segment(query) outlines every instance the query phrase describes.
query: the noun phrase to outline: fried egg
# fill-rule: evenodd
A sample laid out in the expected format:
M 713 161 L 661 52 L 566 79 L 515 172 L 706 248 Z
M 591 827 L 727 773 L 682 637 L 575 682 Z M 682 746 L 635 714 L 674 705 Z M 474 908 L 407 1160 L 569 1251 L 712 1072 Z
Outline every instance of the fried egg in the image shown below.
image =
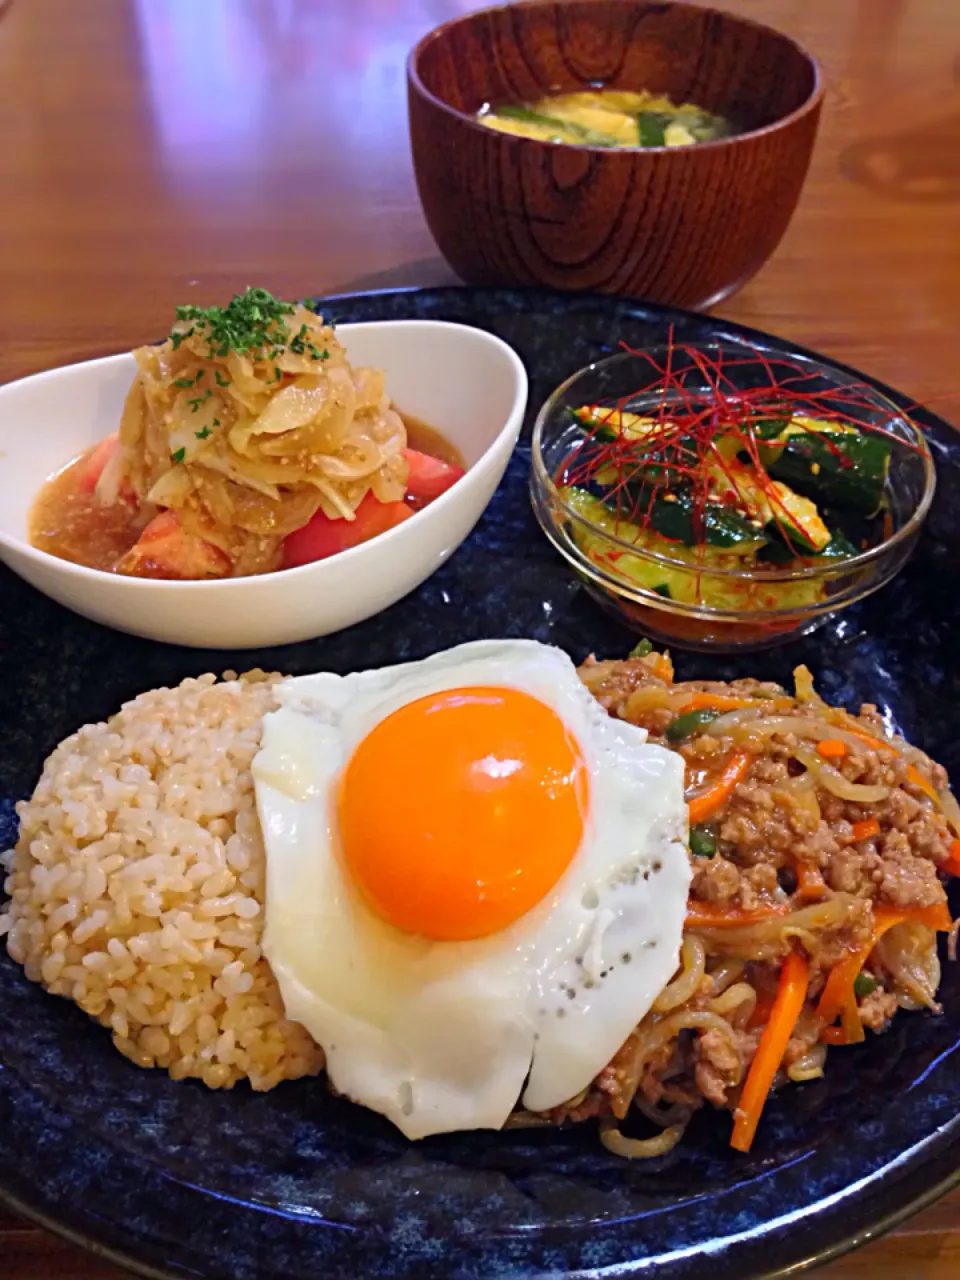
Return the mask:
M 281 688 L 281 708 L 267 716 L 253 777 L 268 861 L 263 949 L 277 979 L 288 1017 L 303 1024 L 325 1052 L 329 1079 L 337 1091 L 387 1117 L 410 1138 L 473 1128 L 500 1128 L 518 1105 L 541 1112 L 566 1102 L 588 1086 L 639 1022 L 677 968 L 690 877 L 681 757 L 646 741 L 646 731 L 609 717 L 582 684 L 570 659 L 560 650 L 531 641 L 487 641 L 463 645 L 421 661 L 347 675 L 321 674 L 288 680 Z

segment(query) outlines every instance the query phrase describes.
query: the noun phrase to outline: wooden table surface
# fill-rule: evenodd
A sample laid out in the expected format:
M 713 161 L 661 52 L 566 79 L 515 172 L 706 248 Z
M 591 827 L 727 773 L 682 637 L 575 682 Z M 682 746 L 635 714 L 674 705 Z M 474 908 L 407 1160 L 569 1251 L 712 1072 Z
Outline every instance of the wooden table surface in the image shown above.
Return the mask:
M 52 365 L 130 347 L 166 331 L 175 303 L 220 301 L 251 283 L 284 295 L 453 281 L 423 223 L 410 170 L 405 123 L 404 58 L 411 43 L 434 24 L 478 6 L 473 0 L 0 0 L 0 382 Z M 960 423 L 956 352 L 960 322 L 960 2 L 956 0 L 726 0 L 726 6 L 774 24 L 802 40 L 821 60 L 828 91 L 822 132 L 800 208 L 782 246 L 760 275 L 720 309 L 722 314 L 802 342 L 861 367 Z M 957 1193 L 891 1235 L 820 1271 L 825 1280 L 945 1280 L 960 1274 L 960 1200 Z M 11 1280 L 106 1280 L 122 1273 L 13 1217 L 0 1215 L 0 1272 Z

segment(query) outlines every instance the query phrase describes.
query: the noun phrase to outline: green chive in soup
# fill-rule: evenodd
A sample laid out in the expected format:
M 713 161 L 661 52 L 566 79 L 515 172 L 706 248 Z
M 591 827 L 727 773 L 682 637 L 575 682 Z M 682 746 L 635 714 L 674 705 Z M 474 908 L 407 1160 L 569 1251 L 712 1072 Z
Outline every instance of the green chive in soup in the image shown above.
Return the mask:
M 675 104 L 667 98 L 644 92 L 597 90 L 586 92 L 548 95 L 533 103 L 485 105 L 478 114 L 479 122 L 494 130 L 542 141 L 611 148 L 666 147 L 686 146 L 729 136 L 735 132 L 730 122 L 691 103 Z

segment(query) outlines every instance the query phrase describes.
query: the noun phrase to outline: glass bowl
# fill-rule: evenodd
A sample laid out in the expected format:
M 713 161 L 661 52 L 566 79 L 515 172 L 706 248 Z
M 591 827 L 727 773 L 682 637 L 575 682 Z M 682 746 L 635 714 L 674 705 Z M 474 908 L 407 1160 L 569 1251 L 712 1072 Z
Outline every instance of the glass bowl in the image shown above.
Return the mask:
M 531 493 L 534 510 L 544 533 L 576 571 L 591 594 L 629 628 L 656 641 L 685 649 L 727 653 L 772 647 L 809 632 L 846 607 L 884 586 L 899 572 L 915 545 L 935 491 L 935 470 L 926 439 L 904 412 L 876 389 L 812 359 L 783 354 L 767 348 L 721 339 L 692 345 L 668 344 L 623 352 L 586 367 L 562 384 L 541 407 L 533 432 Z M 647 416 L 672 404 L 729 405 L 765 387 L 796 411 L 819 417 L 842 416 L 849 424 L 881 429 L 892 446 L 885 491 L 882 539 L 850 558 L 822 560 L 812 556 L 785 566 L 738 565 L 735 557 L 725 556 L 723 566 L 705 562 L 695 549 L 656 538 L 656 549 L 636 544 L 625 521 L 601 529 L 561 493 L 587 432 L 571 411 L 585 405 L 615 407 Z

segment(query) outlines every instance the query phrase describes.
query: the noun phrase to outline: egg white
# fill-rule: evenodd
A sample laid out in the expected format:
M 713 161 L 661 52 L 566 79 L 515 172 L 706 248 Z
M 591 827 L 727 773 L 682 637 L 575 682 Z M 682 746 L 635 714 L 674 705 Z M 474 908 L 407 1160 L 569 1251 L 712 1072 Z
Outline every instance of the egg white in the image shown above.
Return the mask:
M 535 1111 L 556 1107 L 582 1091 L 620 1047 L 677 968 L 690 877 L 682 759 L 646 741 L 646 731 L 609 717 L 581 683 L 572 662 L 562 651 L 531 641 L 485 641 L 460 646 L 425 660 L 344 676 L 326 673 L 289 680 L 281 688 L 281 709 L 265 717 L 263 745 L 253 764 L 257 801 L 268 856 L 264 951 L 278 981 L 288 1017 L 302 1023 L 326 1052 L 328 1076 L 337 1090 L 389 1118 L 411 1139 L 459 1129 L 500 1128 L 518 1102 Z M 579 744 L 589 776 L 590 797 L 580 849 L 555 887 L 536 907 L 504 931 L 472 942 L 437 942 L 404 934 L 375 916 L 354 888 L 337 855 L 335 783 L 340 771 L 364 736 L 394 710 L 423 696 L 465 686 L 498 686 L 527 692 L 553 709 Z

